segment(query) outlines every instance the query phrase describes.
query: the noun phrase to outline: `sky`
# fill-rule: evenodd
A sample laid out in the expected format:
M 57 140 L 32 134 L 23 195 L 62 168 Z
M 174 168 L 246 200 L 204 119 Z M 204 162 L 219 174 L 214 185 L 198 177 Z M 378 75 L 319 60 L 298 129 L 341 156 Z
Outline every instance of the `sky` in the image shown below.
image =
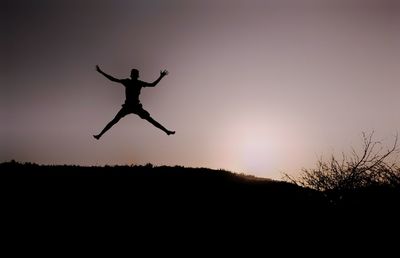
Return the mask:
M 375 131 L 376 138 L 390 145 L 400 128 L 400 2 L 393 0 L 269 0 L 206 0 L 200 1 L 162 0 L 98 0 L 1 0 L 0 29 L 1 33 L 0 52 L 0 162 L 12 160 L 45 164 L 112 165 L 138 164 L 173 165 L 222 169 L 280 180 L 283 173 L 297 174 L 304 168 L 313 168 L 319 157 L 338 152 L 349 152 L 351 147 L 361 146 L 361 133 Z M 98 141 L 93 138 L 117 113 L 124 101 L 124 87 L 108 80 L 94 70 L 97 63 L 106 72 L 118 78 L 128 78 L 132 67 L 140 70 L 140 80 L 153 82 L 162 68 L 170 72 L 155 88 L 144 88 L 140 98 L 144 108 L 158 121 L 177 134 L 169 136 L 134 114 L 125 117 Z

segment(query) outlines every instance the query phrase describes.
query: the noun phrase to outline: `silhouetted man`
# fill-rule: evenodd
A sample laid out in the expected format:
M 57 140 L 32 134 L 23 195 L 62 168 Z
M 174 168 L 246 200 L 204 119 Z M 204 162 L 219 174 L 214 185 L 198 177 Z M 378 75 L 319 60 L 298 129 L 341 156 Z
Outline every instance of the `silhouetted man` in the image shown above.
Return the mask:
M 131 78 L 122 79 L 118 79 L 111 76 L 102 71 L 98 65 L 96 65 L 96 70 L 110 80 L 116 82 L 121 83 L 125 88 L 125 92 L 126 98 L 125 102 L 122 106 L 121 110 L 117 113 L 114 119 L 109 122 L 101 132 L 101 133 L 97 135 L 92 135 L 97 139 L 98 139 L 115 124 L 122 118 L 127 115 L 132 113 L 137 115 L 141 118 L 146 120 L 153 124 L 156 127 L 164 131 L 168 135 L 174 134 L 176 131 L 171 131 L 162 126 L 162 125 L 153 119 L 147 111 L 143 109 L 142 105 L 139 100 L 139 97 L 142 87 L 153 87 L 157 85 L 161 80 L 164 76 L 168 75 L 168 70 L 160 71 L 160 77 L 152 83 L 149 83 L 138 80 L 139 76 L 139 72 L 136 68 L 131 70 Z

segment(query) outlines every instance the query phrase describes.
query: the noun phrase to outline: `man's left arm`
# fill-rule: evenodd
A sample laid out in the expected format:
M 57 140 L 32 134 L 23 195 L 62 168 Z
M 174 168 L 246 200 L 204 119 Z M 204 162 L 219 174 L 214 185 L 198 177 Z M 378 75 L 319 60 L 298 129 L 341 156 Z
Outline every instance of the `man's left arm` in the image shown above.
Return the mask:
M 166 70 L 162 70 L 164 71 L 160 71 L 160 75 L 158 79 L 151 83 L 146 83 L 146 81 L 144 86 L 147 87 L 154 87 L 160 82 L 162 78 L 169 74 L 170 73 Z

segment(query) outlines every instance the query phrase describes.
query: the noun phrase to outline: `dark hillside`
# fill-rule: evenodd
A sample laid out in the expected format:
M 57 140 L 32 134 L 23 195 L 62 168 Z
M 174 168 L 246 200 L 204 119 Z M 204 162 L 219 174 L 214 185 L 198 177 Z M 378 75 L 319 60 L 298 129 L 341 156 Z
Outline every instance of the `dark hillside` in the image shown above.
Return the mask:
M 79 239 L 85 239 L 85 235 L 75 235 L 83 230 L 88 230 L 88 235 L 102 235 L 106 232 L 126 231 L 125 235 L 138 234 L 141 238 L 145 233 L 149 237 L 155 237 L 151 232 L 164 232 L 163 241 L 176 232 L 183 234 L 201 232 L 209 238 L 219 239 L 218 234 L 237 236 L 237 232 L 251 232 L 255 230 L 270 237 L 274 237 L 271 232 L 287 237 L 308 232 L 315 235 L 330 235 L 331 233 L 356 232 L 360 234 L 368 229 L 391 229 L 397 220 L 399 193 L 398 189 L 375 189 L 347 194 L 341 203 L 335 203 L 329 200 L 324 193 L 300 187 L 291 183 L 248 177 L 226 171 L 201 168 L 139 166 L 90 167 L 70 166 L 47 166 L 9 162 L 0 164 L 0 198 L 3 220 L 11 233 L 31 232 L 30 240 L 46 226 L 48 235 L 58 235 L 62 232 L 68 232 Z M 288 236 L 285 232 L 292 232 Z
M 56 207 L 88 210 L 101 208 L 107 210 L 170 212 L 174 213 L 187 212 L 203 213 L 207 215 L 216 214 L 255 214 L 256 217 L 289 215 L 318 217 L 320 215 L 338 213 L 344 216 L 350 211 L 364 214 L 375 212 L 394 214 L 397 209 L 400 198 L 399 188 L 373 187 L 352 192 L 326 193 L 308 189 L 287 182 L 256 178 L 237 174 L 227 171 L 202 168 L 188 168 L 179 166 L 171 167 L 165 166 L 155 167 L 151 165 L 141 166 L 121 166 L 89 167 L 58 165 L 51 166 L 26 163 L 8 162 L 0 164 L 0 183 L 3 202 L 22 207 L 31 206 L 36 208 L 41 207 L 45 208 Z
M 22 164 L 14 162 L 0 164 L 2 188 L 6 195 L 26 199 L 38 198 L 42 201 L 73 200 L 79 203 L 99 203 L 110 204 L 123 203 L 129 205 L 150 203 L 158 205 L 174 205 L 191 207 L 208 206 L 219 209 L 224 208 L 236 209 L 241 208 L 261 210 L 277 207 L 281 208 L 312 207 L 325 205 L 321 193 L 299 187 L 290 183 L 256 178 L 240 175 L 226 171 L 202 168 L 170 167 L 165 166 L 155 167 L 151 165 L 141 166 L 119 166 L 91 167 L 69 166 L 48 166 L 32 164 Z

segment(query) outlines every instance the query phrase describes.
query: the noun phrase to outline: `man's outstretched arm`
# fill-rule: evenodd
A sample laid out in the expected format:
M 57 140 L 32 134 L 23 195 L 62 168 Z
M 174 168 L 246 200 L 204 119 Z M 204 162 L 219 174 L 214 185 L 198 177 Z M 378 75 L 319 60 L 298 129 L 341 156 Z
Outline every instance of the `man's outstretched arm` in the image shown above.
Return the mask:
M 110 75 L 109 75 L 102 71 L 98 65 L 96 65 L 96 71 L 98 72 L 110 80 L 114 82 L 121 82 L 121 80 L 113 77 Z
M 160 71 L 160 75 L 158 79 L 151 83 L 145 83 L 145 86 L 149 87 L 153 87 L 157 85 L 161 80 L 164 76 L 168 75 L 169 72 L 166 70 L 162 70 L 164 71 Z

